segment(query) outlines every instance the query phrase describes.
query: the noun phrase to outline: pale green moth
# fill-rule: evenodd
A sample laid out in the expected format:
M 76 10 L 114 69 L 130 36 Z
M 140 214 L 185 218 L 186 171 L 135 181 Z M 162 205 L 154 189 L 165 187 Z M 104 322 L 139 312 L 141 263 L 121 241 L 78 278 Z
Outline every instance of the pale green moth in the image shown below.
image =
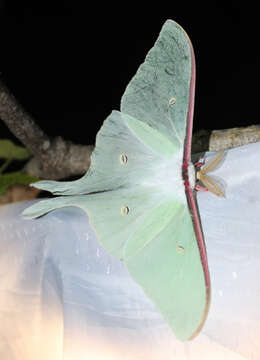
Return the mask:
M 47 190 L 62 197 L 41 201 L 25 210 L 22 215 L 26 218 L 35 218 L 57 208 L 68 206 L 78 206 L 88 213 L 92 225 L 100 242 L 111 254 L 124 261 L 133 279 L 140 285 L 162 314 L 178 339 L 185 340 L 193 338 L 200 330 L 207 316 L 210 297 L 210 283 L 206 252 L 195 200 L 195 170 L 190 161 L 192 127 L 195 81 L 195 62 L 191 42 L 182 28 L 173 21 L 169 20 L 164 24 L 158 39 L 126 89 L 121 101 L 121 112 L 113 111 L 105 121 L 96 138 L 96 146 L 91 159 L 91 165 L 88 171 L 81 179 L 70 182 L 42 181 L 32 184 L 37 188 Z

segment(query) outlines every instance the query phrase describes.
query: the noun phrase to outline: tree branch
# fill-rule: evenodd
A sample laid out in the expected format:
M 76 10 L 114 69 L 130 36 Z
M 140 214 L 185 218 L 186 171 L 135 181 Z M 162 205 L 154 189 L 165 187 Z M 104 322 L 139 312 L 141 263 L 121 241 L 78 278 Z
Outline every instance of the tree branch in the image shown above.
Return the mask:
M 42 179 L 49 179 L 56 180 L 66 178 L 72 176 L 84 174 L 88 169 L 90 165 L 90 159 L 94 146 L 90 145 L 83 146 L 74 144 L 69 141 L 65 141 L 60 137 L 52 139 L 50 147 L 46 152 L 46 155 L 50 157 L 45 161 L 44 166 L 41 158 L 40 161 L 37 157 L 33 157 L 25 166 L 23 170 L 25 172 L 38 177 Z
M 229 149 L 248 144 L 260 141 L 260 125 L 250 125 L 252 126 L 236 128 L 220 130 L 216 130 L 212 131 L 210 138 L 209 147 L 209 151 L 213 151 Z
M 3 83 L 0 79 L 0 117 L 10 130 L 24 145 L 34 156 L 26 165 L 23 171 L 42 178 L 57 179 L 65 178 L 71 176 L 85 173 L 89 167 L 90 163 L 90 156 L 93 150 L 93 146 L 76 145 L 59 137 L 52 139 L 46 135 L 40 127 L 35 123 L 33 119 L 23 108 L 17 101 L 13 95 Z
M 0 80 L 0 117 L 11 131 L 24 145 L 34 156 L 25 166 L 23 171 L 43 179 L 53 179 L 57 180 L 72 176 L 84 174 L 88 169 L 90 165 L 90 157 L 94 147 L 90 146 L 76 145 L 59 137 L 52 139 L 46 135 L 40 127 L 35 123 L 33 119 L 23 108 L 7 88 Z M 210 131 L 208 130 L 201 130 L 193 135 L 192 153 L 208 151 L 215 151 L 232 148 L 254 142 L 260 141 L 260 125 L 254 125 L 249 127 Z
M 260 141 L 260 125 L 250 125 L 252 126 L 227 129 L 209 131 L 211 130 L 201 130 L 197 132 L 193 135 L 192 144 L 192 153 L 196 153 L 208 151 L 217 151 L 229 149 L 248 144 Z
M 17 101 L 13 95 L 8 89 L 0 79 L 0 117 L 10 130 L 27 148 L 31 153 L 40 158 L 42 157 L 42 151 L 45 152 L 49 148 L 50 144 L 50 139 L 40 128 L 34 121 L 31 116 L 27 113 Z

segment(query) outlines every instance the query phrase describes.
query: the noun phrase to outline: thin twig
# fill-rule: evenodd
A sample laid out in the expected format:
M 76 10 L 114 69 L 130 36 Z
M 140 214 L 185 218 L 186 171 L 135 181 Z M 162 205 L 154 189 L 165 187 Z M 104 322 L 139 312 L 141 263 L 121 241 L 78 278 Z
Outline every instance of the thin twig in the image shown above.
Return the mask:
M 7 159 L 2 165 L 0 168 L 0 173 L 1 175 L 8 166 L 9 166 L 12 161 L 12 159 Z

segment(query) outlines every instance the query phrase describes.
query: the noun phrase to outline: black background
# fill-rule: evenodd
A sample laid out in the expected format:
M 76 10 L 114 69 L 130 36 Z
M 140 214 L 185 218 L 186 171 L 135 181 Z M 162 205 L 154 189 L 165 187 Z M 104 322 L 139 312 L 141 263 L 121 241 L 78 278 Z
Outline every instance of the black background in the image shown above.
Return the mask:
M 177 7 L 174 2 L 164 3 L 124 2 L 118 3 L 84 2 L 62 1 L 44 2 L 0 1 L 0 61 L 2 78 L 18 99 L 49 136 L 60 135 L 77 143 L 94 144 L 96 134 L 105 118 L 109 115 L 112 109 L 119 109 L 120 99 L 126 86 L 149 50 L 153 45 L 165 20 L 169 18 L 178 22 L 190 36 L 194 47 L 197 66 L 194 129 L 217 129 L 259 124 L 258 108 L 259 100 L 259 47 L 258 10 L 249 7 L 250 3 L 230 1 L 222 2 L 185 2 Z M 0 138 L 13 137 L 0 120 Z

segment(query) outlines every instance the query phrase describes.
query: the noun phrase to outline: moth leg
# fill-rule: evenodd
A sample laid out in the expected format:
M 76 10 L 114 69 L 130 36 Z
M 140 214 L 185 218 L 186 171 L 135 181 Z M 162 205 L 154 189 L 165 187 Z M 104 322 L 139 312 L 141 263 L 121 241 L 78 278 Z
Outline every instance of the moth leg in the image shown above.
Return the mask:
M 209 189 L 205 187 L 198 184 L 195 185 L 195 190 L 200 191 L 209 191 Z
M 199 168 L 205 165 L 206 157 L 204 156 L 200 156 L 197 162 L 195 162 L 194 166 L 197 168 Z

